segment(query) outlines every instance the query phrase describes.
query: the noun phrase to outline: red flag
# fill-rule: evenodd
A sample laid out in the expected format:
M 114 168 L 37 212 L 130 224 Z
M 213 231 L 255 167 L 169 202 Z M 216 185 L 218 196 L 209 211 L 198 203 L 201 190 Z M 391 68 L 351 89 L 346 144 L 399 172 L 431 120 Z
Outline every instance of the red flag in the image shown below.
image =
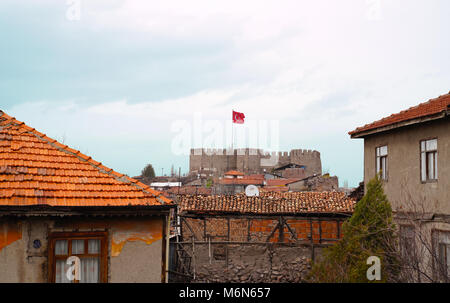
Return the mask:
M 233 123 L 242 124 L 244 123 L 245 116 L 244 113 L 243 113 L 232 111 L 232 115 Z

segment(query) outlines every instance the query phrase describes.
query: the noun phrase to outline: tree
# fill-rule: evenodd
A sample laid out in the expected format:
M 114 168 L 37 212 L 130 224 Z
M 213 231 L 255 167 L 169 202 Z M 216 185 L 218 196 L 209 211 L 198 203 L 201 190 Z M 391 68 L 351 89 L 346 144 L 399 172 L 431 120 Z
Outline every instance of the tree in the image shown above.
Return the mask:
M 209 188 L 213 185 L 213 181 L 212 178 L 210 178 L 207 180 L 206 187 Z
M 392 216 L 392 210 L 389 202 L 383 190 L 383 184 L 378 175 L 368 183 L 367 192 L 364 196 L 357 204 L 354 212 L 351 218 L 343 224 L 343 237 L 340 241 L 324 250 L 322 259 L 314 264 L 308 278 L 313 282 L 369 282 L 367 275 L 367 271 L 370 265 L 367 265 L 367 259 L 371 256 L 375 256 L 379 258 L 381 262 L 381 281 L 396 281 L 398 273 L 399 263 L 397 256 L 396 232 Z
M 155 173 L 152 164 L 147 164 L 141 172 L 141 176 L 144 178 L 149 179 L 153 179 L 155 177 Z

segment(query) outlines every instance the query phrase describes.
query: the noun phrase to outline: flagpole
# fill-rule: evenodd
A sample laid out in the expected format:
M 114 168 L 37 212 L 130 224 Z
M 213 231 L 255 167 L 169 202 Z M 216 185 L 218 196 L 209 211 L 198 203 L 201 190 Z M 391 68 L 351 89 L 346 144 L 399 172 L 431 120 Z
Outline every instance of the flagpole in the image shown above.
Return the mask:
M 232 140 L 231 149 L 234 155 L 234 120 L 233 122 L 234 116 L 234 109 L 232 109 Z

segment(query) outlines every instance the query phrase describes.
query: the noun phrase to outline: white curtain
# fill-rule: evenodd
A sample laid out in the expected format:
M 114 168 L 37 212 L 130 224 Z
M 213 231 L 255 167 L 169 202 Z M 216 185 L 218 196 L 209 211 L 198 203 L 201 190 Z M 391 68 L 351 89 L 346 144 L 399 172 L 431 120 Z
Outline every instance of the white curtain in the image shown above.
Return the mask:
M 70 266 L 66 264 L 66 260 L 64 259 L 59 259 L 61 260 L 56 260 L 56 268 L 55 283 L 70 283 L 72 282 L 68 280 L 66 274 L 69 267 Z
M 80 282 L 83 283 L 98 283 L 100 275 L 99 274 L 99 266 L 100 262 L 99 258 L 95 257 L 91 258 L 82 258 L 81 261 L 81 278 Z
M 102 242 L 98 239 L 91 239 L 89 240 L 88 241 L 88 253 L 91 254 L 96 254 L 100 253 L 100 242 Z
M 66 255 L 68 254 L 67 249 L 68 251 L 68 241 L 66 240 L 57 240 L 55 243 L 55 255 Z
M 84 252 L 84 245 L 85 241 L 83 240 L 72 240 L 72 254 L 83 254 Z

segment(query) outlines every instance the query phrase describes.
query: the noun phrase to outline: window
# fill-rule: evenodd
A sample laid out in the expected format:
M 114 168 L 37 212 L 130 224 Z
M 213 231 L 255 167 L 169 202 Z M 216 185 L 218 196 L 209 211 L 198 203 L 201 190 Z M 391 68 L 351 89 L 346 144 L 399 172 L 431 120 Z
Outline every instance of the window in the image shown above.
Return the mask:
M 385 144 L 385 146 L 377 147 L 376 150 L 376 173 L 379 173 L 381 170 L 381 179 L 386 180 L 387 180 L 388 172 L 388 162 L 387 158 L 388 152 L 388 148 Z
M 407 259 L 411 258 L 414 256 L 415 252 L 415 233 L 414 226 L 405 225 L 401 225 L 400 228 L 400 247 L 401 255 Z
M 440 231 L 439 230 L 438 234 L 437 253 L 438 263 L 437 267 L 440 278 L 443 281 L 448 281 L 450 274 L 450 232 Z
M 106 282 L 107 268 L 107 264 L 106 233 L 54 233 L 50 235 L 49 254 L 49 278 L 50 282 L 61 283 L 93 283 Z M 71 255 L 80 258 L 80 280 L 75 280 L 71 281 L 67 278 L 66 274 L 71 264 L 66 262 Z
M 437 163 L 437 139 L 427 140 L 421 141 L 421 181 L 424 182 L 430 181 L 437 180 L 438 176 Z

